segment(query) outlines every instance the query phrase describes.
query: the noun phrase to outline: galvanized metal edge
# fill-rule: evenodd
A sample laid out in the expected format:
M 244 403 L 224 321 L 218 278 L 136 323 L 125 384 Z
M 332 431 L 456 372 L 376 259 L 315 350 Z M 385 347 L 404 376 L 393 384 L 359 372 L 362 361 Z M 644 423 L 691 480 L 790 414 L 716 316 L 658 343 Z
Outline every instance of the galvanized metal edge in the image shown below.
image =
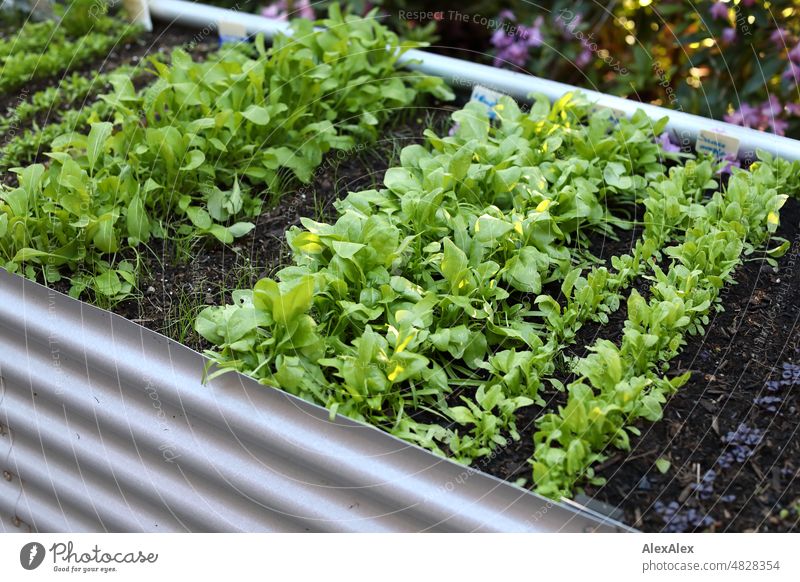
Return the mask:
M 578 508 L 550 501 L 475 470 L 471 470 L 403 442 L 375 428 L 341 417 L 330 418 L 328 411 L 239 374 L 227 374 L 203 384 L 205 357 L 190 349 L 112 313 L 88 305 L 0 269 L 0 494 L 0 531 L 282 531 L 458 531 L 544 532 L 625 531 L 627 527 Z
M 628 118 L 641 109 L 654 121 L 668 116 L 667 129 L 673 133 L 681 146 L 693 146 L 703 131 L 715 136 L 721 134 L 739 141 L 738 157 L 753 161 L 759 149 L 788 160 L 800 160 L 800 144 L 797 140 L 731 124 L 726 122 L 640 102 L 538 77 L 525 73 L 494 67 L 426 51 L 413 49 L 402 54 L 399 62 L 411 70 L 442 78 L 453 87 L 470 88 L 477 84 L 505 93 L 521 101 L 529 101 L 531 94 L 542 94 L 553 102 L 568 92 L 579 91 L 598 106 L 609 108 Z M 250 34 L 262 33 L 269 39 L 279 32 L 291 33 L 290 23 L 256 15 L 183 0 L 148 0 L 150 12 L 155 19 L 213 31 L 223 22 L 237 24 Z

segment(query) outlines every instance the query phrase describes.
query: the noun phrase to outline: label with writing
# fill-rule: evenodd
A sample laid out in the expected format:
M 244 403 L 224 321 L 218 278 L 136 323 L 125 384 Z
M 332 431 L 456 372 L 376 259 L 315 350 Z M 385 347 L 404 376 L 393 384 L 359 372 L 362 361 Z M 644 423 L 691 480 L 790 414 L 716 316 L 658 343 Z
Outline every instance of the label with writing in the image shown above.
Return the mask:
M 495 107 L 501 97 L 505 96 L 505 94 L 488 88 L 481 85 L 474 85 L 470 99 L 470 101 L 483 103 L 487 107 L 490 119 L 494 119 L 496 115 Z
M 700 130 L 694 149 L 699 153 L 709 154 L 716 158 L 721 159 L 727 157 L 734 157 L 738 154 L 739 148 L 739 140 L 734 137 L 718 132 L 707 130 Z
M 244 24 L 234 22 L 220 21 L 218 24 L 218 32 L 220 44 L 231 42 L 240 42 L 248 38 L 247 30 Z

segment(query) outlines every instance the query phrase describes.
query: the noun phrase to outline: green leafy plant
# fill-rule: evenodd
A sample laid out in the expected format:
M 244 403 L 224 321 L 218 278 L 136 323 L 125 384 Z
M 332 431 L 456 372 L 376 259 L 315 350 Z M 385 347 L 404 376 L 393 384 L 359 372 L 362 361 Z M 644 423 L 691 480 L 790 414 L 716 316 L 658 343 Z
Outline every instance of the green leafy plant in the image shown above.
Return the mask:
M 55 28 L 51 25 L 24 25 L 15 38 L 7 40 L 0 47 L 0 63 L 3 73 L 0 77 L 0 92 L 6 93 L 19 88 L 33 80 L 40 79 L 71 70 L 107 53 L 120 42 L 138 33 L 138 28 L 111 17 L 103 16 L 94 21 L 88 27 L 78 26 L 72 27 L 65 23 L 63 27 Z
M 770 163 L 758 162 L 751 172 L 735 170 L 724 192 L 717 190 L 705 204 L 693 202 L 689 208 L 680 208 L 688 201 L 700 199 L 697 192 L 686 197 L 684 172 L 677 168 L 658 190 L 666 198 L 648 207 L 652 221 L 647 224 L 661 236 L 665 223 L 688 222 L 683 242 L 667 248 L 664 253 L 672 260 L 666 272 L 654 265 L 649 301 L 633 289 L 627 301 L 628 315 L 621 345 L 600 339 L 591 349 L 592 353 L 576 362 L 573 368 L 578 378 L 567 387 L 568 404 L 537 419 L 536 447 L 532 463 L 537 492 L 552 497 L 571 496 L 575 487 L 585 480 L 595 484 L 604 482 L 593 472 L 592 465 L 606 459 L 608 448 L 630 449 L 629 434 L 639 434 L 634 424 L 639 418 L 652 422 L 660 420 L 665 399 L 687 380 L 690 373 L 671 378 L 664 377 L 669 361 L 680 351 L 686 334 L 701 334 L 708 321 L 707 313 L 713 308 L 722 309 L 717 300 L 723 285 L 732 280 L 732 273 L 746 251 L 765 241 L 777 226 L 779 210 L 787 198 L 776 190 L 780 182 Z M 696 183 L 709 185 L 707 163 L 691 174 Z
M 403 43 L 374 20 L 344 16 L 333 6 L 323 29 L 314 29 L 310 21 L 295 21 L 293 37 L 279 35 L 268 51 L 259 37 L 255 46 L 227 46 L 204 62 L 194 62 L 182 49 L 174 50 L 170 65 L 151 59 L 157 80 L 138 94 L 129 76 L 110 75 L 113 91 L 91 107 L 64 115 L 59 125 L 21 135 L 3 150 L 5 164 L 31 159 L 43 139 L 62 129 L 74 129 L 52 140 L 49 171 L 39 183 L 21 193 L 0 193 L 0 202 L 23 196 L 49 200 L 34 218 L 47 235 L 23 237 L 6 244 L 7 269 L 50 280 L 66 274 L 71 278 L 71 294 L 78 296 L 87 288 L 100 296 L 119 297 L 130 291 L 127 264 L 122 271 L 115 263 L 117 254 L 146 242 L 151 237 L 189 237 L 210 235 L 227 244 L 254 228 L 248 218 L 258 214 L 264 198 L 277 197 L 288 180 L 307 182 L 330 149 L 351 149 L 357 140 L 373 139 L 393 108 L 409 106 L 422 92 L 449 99 L 453 95 L 441 80 L 397 70 L 397 59 L 414 44 Z M 86 242 L 85 253 L 55 260 L 54 233 L 62 230 Z M 24 222 L 22 213 L 33 211 L 8 204 L 8 217 Z M 89 200 L 89 208 L 75 208 L 73 200 Z
M 347 415 L 370 422 L 437 452 L 444 450 L 464 463 L 489 453 L 508 439 L 519 439 L 514 420 L 519 409 L 545 402 L 538 396 L 543 379 L 551 375 L 564 341 L 587 319 L 598 316 L 602 299 L 589 298 L 583 288 L 592 288 L 601 297 L 626 286 L 656 248 L 656 240 L 642 245 L 638 257 L 618 261 L 612 277 L 606 268 L 581 275 L 593 259 L 583 247 L 590 230 L 605 232 L 631 226 L 625 217 L 638 200 L 648 197 L 664 175 L 650 121 L 642 115 L 615 123 L 606 112 L 593 112 L 583 97 L 569 95 L 554 105 L 539 99 L 530 112 L 522 112 L 510 98 L 500 100 L 493 123 L 482 105 L 470 104 L 452 116 L 458 127 L 446 138 L 427 130 L 427 144 L 403 148 L 399 165 L 386 171 L 383 189 L 354 192 L 337 204 L 338 219 L 330 224 L 301 218 L 302 226 L 286 233 L 294 263 L 255 287 L 303 291 L 303 310 L 296 313 L 313 332 L 297 345 L 282 340 L 285 326 L 274 327 L 274 306 L 246 302 L 203 310 L 196 330 L 221 349 L 211 354 L 221 370 L 237 369 Z M 558 300 L 541 293 L 545 286 L 561 280 L 568 296 L 575 297 L 568 321 Z M 411 414 L 423 409 L 441 418 L 441 426 L 418 422 Z M 639 148 L 642 157 L 623 163 L 628 148 Z M 247 337 L 239 336 L 241 318 L 247 321 Z M 305 353 L 307 340 L 313 345 L 313 354 Z

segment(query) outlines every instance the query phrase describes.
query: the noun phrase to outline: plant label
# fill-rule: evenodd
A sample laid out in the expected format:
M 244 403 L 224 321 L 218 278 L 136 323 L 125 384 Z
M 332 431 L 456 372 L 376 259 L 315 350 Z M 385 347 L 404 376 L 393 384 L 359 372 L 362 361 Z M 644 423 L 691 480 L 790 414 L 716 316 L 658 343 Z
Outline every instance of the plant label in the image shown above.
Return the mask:
M 731 136 L 726 135 L 722 133 L 708 130 L 701 130 L 698 136 L 695 147 L 697 152 L 709 154 L 718 159 L 722 159 L 728 157 L 735 158 L 739 150 L 739 140 Z
M 218 32 L 220 45 L 227 43 L 236 43 L 244 41 L 248 39 L 248 35 L 245 25 L 240 23 L 225 21 L 220 21 L 218 24 Z
M 149 6 L 147 0 L 124 0 L 123 5 L 131 23 L 142 25 L 146 31 L 152 31 L 152 22 L 149 10 Z
M 474 85 L 470 99 L 471 101 L 483 103 L 487 108 L 490 119 L 496 119 L 496 114 L 495 107 L 501 97 L 506 96 L 505 94 L 480 85 Z

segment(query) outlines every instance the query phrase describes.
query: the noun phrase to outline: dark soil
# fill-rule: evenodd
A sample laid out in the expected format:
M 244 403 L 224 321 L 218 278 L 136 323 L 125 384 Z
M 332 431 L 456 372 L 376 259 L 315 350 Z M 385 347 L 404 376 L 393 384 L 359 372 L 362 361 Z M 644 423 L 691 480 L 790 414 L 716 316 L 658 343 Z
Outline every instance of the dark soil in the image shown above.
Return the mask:
M 566 395 L 546 382 L 540 389 L 540 395 L 547 403 L 542 407 L 534 405 L 518 411 L 516 423 L 521 438 L 496 451 L 493 455 L 476 461 L 476 467 L 495 476 L 512 481 L 525 480 L 529 485 L 531 480 L 531 467 L 528 461 L 533 455 L 534 451 L 533 435 L 536 429 L 535 421 L 544 411 L 556 408 L 561 404 L 566 404 Z M 618 309 L 608 315 L 608 322 L 604 324 L 590 321 L 584 323 L 575 335 L 574 342 L 564 348 L 562 355 L 566 359 L 580 358 L 588 354 L 588 348 L 601 338 L 617 342 L 621 339 L 623 326 L 627 316 L 624 293 Z M 590 236 L 589 252 L 611 269 L 610 261 L 612 257 L 630 253 L 636 242 L 641 236 L 641 228 L 637 226 L 632 230 L 616 232 L 616 238 L 595 234 Z M 554 378 L 566 386 L 574 378 L 567 370 L 566 361 L 558 361 Z M 643 296 L 647 296 L 647 281 L 637 278 L 632 284 Z M 561 303 L 560 284 L 544 290 Z
M 761 259 L 747 261 L 736 273 L 737 284 L 723 292 L 722 303 L 727 310 L 715 316 L 704 337 L 692 338 L 672 367 L 672 375 L 692 370 L 692 379 L 667 403 L 663 422 L 639 425 L 643 437 L 633 439 L 631 453 L 613 453 L 598 471 L 609 480 L 603 488 L 587 488 L 585 502 L 595 504 L 633 526 L 648 531 L 663 531 L 667 526 L 655 503 L 677 501 L 684 512 L 692 509 L 714 520 L 701 529 L 735 531 L 768 531 L 798 529 L 800 493 L 800 441 L 797 437 L 799 396 L 786 393 L 776 413 L 753 404 L 753 398 L 765 395 L 764 384 L 768 379 L 780 378 L 782 362 L 800 363 L 800 335 L 795 324 L 800 310 L 793 300 L 800 292 L 800 273 L 793 268 L 800 251 L 800 204 L 791 199 L 782 211 L 782 225 L 778 234 L 794 242 L 790 253 L 779 261 L 780 269 L 777 273 Z M 192 330 L 193 320 L 201 307 L 229 302 L 232 289 L 247 288 L 289 261 L 284 233 L 304 215 L 319 220 L 334 216 L 332 203 L 351 191 L 379 184 L 386 168 L 396 162 L 400 147 L 419 142 L 424 127 L 445 128 L 452 106 L 419 109 L 384 133 L 385 137 L 365 150 L 344 158 L 331 156 L 316 173 L 311 184 L 292 191 L 256 219 L 256 230 L 229 247 L 208 241 L 190 249 L 174 241 L 160 241 L 144 259 L 149 274 L 142 279 L 144 297 L 119 304 L 112 310 L 198 350 L 210 347 Z M 510 481 L 525 479 L 530 485 L 530 458 L 533 452 L 534 421 L 542 409 L 532 406 L 517 419 L 521 438 L 476 466 L 482 470 Z M 713 496 L 701 498 L 690 486 L 713 465 L 725 447 L 722 437 L 742 423 L 765 430 L 765 438 L 748 460 L 717 472 Z M 585 324 L 565 355 L 581 357 L 600 336 L 618 342 L 626 316 L 625 300 L 605 325 Z M 594 236 L 589 250 L 602 259 L 629 252 L 641 233 L 636 229 L 619 233 L 619 240 Z M 655 467 L 656 459 L 670 460 L 671 466 L 663 476 Z M 550 388 L 546 393 L 551 408 L 564 395 Z M 639 279 L 632 286 L 647 297 L 648 281 Z M 566 383 L 570 376 L 563 374 L 557 378 Z

